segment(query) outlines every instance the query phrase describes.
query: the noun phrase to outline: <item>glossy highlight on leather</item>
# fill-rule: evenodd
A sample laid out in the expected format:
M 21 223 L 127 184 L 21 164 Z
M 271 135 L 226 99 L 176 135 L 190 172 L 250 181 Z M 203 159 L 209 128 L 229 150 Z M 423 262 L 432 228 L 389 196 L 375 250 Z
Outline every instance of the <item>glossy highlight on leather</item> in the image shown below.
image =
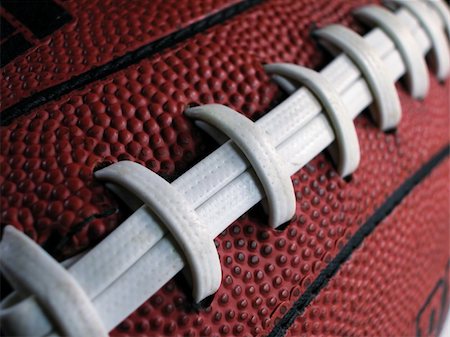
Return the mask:
M 359 6 L 377 1 L 289 1 L 273 0 L 254 7 L 228 20 L 158 53 L 31 110 L 1 128 L 1 146 L 0 167 L 2 221 L 21 230 L 60 259 L 72 256 L 95 245 L 121 224 L 130 213 L 129 209 L 94 176 L 94 171 L 122 160 L 130 160 L 145 166 L 171 182 L 218 146 L 183 115 L 186 107 L 217 102 L 229 106 L 256 121 L 286 97 L 264 70 L 262 65 L 273 62 L 290 62 L 319 69 L 328 63 L 329 57 L 310 35 L 311 28 L 340 22 L 358 32 L 365 32 L 350 13 Z M 215 239 L 223 270 L 222 286 L 206 309 L 194 306 L 183 277 L 178 275 L 111 332 L 112 336 L 145 335 L 190 336 L 267 335 L 357 230 L 412 173 L 418 170 L 449 141 L 449 83 L 440 84 L 434 75 L 430 75 L 430 94 L 422 101 L 414 100 L 400 83 L 396 85 L 403 112 L 402 120 L 395 133 L 381 133 L 367 112 L 356 118 L 355 123 L 361 150 L 361 164 L 348 180 L 340 178 L 327 154 L 322 153 L 292 177 L 296 198 L 296 214 L 283 230 L 269 229 L 262 206 L 255 206 Z M 289 334 L 332 332 L 339 336 L 349 331 L 359 334 L 366 332 L 361 326 L 346 326 L 329 318 L 337 309 L 329 308 L 326 295 L 319 298 L 291 328 Z M 412 197 L 412 206 L 397 211 L 431 222 L 435 228 L 443 217 L 440 211 L 430 218 L 420 209 L 422 194 L 430 201 L 448 198 L 448 191 L 433 192 L 444 182 L 444 173 L 433 174 Z M 420 287 L 420 294 L 434 299 L 432 278 L 438 279 L 442 268 L 436 264 L 430 270 L 430 281 L 401 288 L 404 294 Z M 393 238 L 401 249 L 406 249 L 401 234 L 396 233 L 367 238 L 374 249 Z M 24 85 L 19 69 L 7 70 L 21 88 L 4 90 L 27 94 L 39 87 Z M 339 303 L 341 294 L 354 293 L 353 287 L 340 287 L 343 270 L 325 291 L 337 293 Z M 397 328 L 396 321 L 387 316 L 382 326 L 388 331 L 411 331 L 413 325 Z M 372 261 L 389 275 L 390 270 L 383 264 L 384 252 L 378 251 Z M 396 272 L 418 266 L 402 264 L 398 260 Z M 394 221 L 405 231 L 408 225 L 400 218 Z M 435 233 L 426 232 L 426 242 L 432 242 Z M 64 80 L 71 76 L 63 71 L 58 78 Z M 318 306 L 327 312 L 323 315 L 313 310 Z M 328 316 L 326 324 L 316 322 Z M 16 97 L 5 100 L 13 105 Z M 374 313 L 384 318 L 382 313 L 374 309 Z M 390 244 L 394 254 L 397 245 Z M 418 319 L 421 330 L 423 318 Z M 413 230 L 422 233 L 417 225 Z

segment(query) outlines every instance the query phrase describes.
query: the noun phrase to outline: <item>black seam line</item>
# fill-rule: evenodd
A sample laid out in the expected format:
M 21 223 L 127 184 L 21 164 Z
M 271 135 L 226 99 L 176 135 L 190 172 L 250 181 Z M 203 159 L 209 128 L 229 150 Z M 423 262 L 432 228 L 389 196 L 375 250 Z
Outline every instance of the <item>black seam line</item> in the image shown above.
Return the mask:
M 68 232 L 67 234 L 62 237 L 54 238 L 49 239 L 43 246 L 46 251 L 54 255 L 61 251 L 63 247 L 67 244 L 72 237 L 79 233 L 82 229 L 93 221 L 97 219 L 101 219 L 106 218 L 118 212 L 118 208 L 110 208 L 112 209 L 107 209 L 99 213 L 92 214 L 91 216 L 87 217 L 73 226 Z
M 378 224 L 388 216 L 395 208 L 413 189 L 418 184 L 440 163 L 450 154 L 450 144 L 448 144 L 402 184 L 397 190 L 396 189 L 367 221 L 352 237 L 331 262 L 326 266 L 315 280 L 307 289 L 275 326 L 267 337 L 283 337 L 289 328 L 310 303 L 328 283 L 331 278 L 336 274 L 342 264 L 348 260 L 354 250 L 359 247 L 366 237 L 371 234 Z
M 12 106 L 4 110 L 0 114 L 0 125 L 6 125 L 12 122 L 16 118 L 41 105 L 58 98 L 70 92 L 125 68 L 138 62 L 139 61 L 165 49 L 172 47 L 176 44 L 210 28 L 215 25 L 220 24 L 264 1 L 265 0 L 244 0 L 244 1 L 226 8 L 220 11 L 194 23 L 184 28 L 143 46 L 135 50 L 113 60 L 101 66 L 96 67 L 84 73 L 73 77 L 69 80 L 38 92 L 24 99 Z

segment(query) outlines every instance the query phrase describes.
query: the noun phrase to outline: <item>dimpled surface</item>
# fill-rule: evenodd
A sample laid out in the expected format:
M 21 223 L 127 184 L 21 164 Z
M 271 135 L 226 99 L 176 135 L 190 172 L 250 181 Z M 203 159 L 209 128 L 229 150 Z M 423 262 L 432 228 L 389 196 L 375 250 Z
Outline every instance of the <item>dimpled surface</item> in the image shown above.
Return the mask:
M 20 100 L 44 89 L 65 81 L 72 77 L 111 60 L 173 31 L 176 27 L 180 28 L 195 20 L 188 15 L 200 19 L 202 14 L 239 1 L 233 0 L 211 0 L 193 4 L 189 1 L 148 1 L 153 5 L 143 6 L 141 1 L 123 4 L 119 2 L 95 2 L 80 3 L 79 7 L 73 3 L 66 4 L 70 13 L 77 11 L 74 17 L 80 17 L 77 21 L 66 25 L 51 38 L 36 49 L 12 62 L 2 69 L 1 89 L 2 93 L 1 110 L 13 105 Z M 216 42 L 247 52 L 255 53 L 259 57 L 265 57 L 268 62 L 283 61 L 296 61 L 306 65 L 318 65 L 322 59 L 309 35 L 313 27 L 334 23 L 339 18 L 344 23 L 349 20 L 348 12 L 360 4 L 377 3 L 378 0 L 323 1 L 309 0 L 298 1 L 282 0 L 274 0 L 258 6 L 226 25 L 226 28 L 214 30 Z M 186 17 L 182 16 L 186 21 L 180 20 L 179 13 L 185 13 Z M 136 17 L 135 21 L 128 21 L 128 16 Z M 93 6 L 90 11 L 90 15 L 84 8 Z M 181 10 L 183 5 L 187 7 L 186 11 Z
M 261 208 L 257 206 L 233 224 L 216 239 L 223 269 L 223 282 L 210 307 L 206 309 L 192 308 L 191 299 L 186 297 L 189 292 L 182 284 L 183 278 L 173 280 L 145 303 L 113 332 L 114 336 L 154 335 L 177 336 L 226 336 L 230 335 L 247 336 L 258 336 L 267 334 L 338 252 L 352 235 L 385 200 L 396 189 L 449 141 L 448 117 L 447 108 L 449 103 L 444 94 L 449 88 L 441 86 L 432 78 L 432 95 L 421 103 L 414 101 L 399 87 L 404 113 L 401 125 L 396 134 L 386 135 L 375 128 L 373 122 L 364 116 L 357 118 L 356 123 L 362 156 L 360 166 L 348 183 L 336 175 L 328 157 L 320 155 L 292 177 L 297 197 L 297 214 L 283 231 L 268 229 L 266 225 L 267 220 Z
M 446 314 L 449 298 L 445 291 L 444 282 L 448 282 L 449 244 L 449 217 L 450 191 L 442 186 L 448 185 L 450 161 L 446 160 L 425 180 L 412 191 L 404 200 L 375 230 L 342 266 L 339 271 L 306 310 L 291 327 L 287 336 L 414 336 L 419 328 L 422 336 L 437 336 L 442 318 Z M 434 314 L 426 311 L 430 308 L 434 309 Z
M 24 98 L 44 89 L 66 81 L 72 77 L 85 72 L 97 66 L 102 65 L 116 58 L 180 29 L 213 13 L 238 2 L 238 0 L 210 0 L 193 2 L 188 0 L 142 0 L 138 1 L 116 0 L 82 0 L 78 1 L 57 1 L 72 16 L 73 20 L 56 31 L 51 35 L 41 41 L 31 36 L 28 30 L 23 30 L 29 40 L 33 41 L 36 47 L 28 51 L 11 62 L 2 69 L 1 80 L 2 104 L 1 109 L 5 109 Z M 16 21 L 3 8 L 6 18 Z
M 274 1 L 255 8 L 182 44 L 90 85 L 34 110 L 19 118 L 1 131 L 2 147 L 1 152 L 3 221 L 22 229 L 38 242 L 69 253 L 82 249 L 99 240 L 122 221 L 124 212 L 117 212 L 118 202 L 101 184 L 94 181 L 92 173 L 95 168 L 119 160 L 135 160 L 171 180 L 205 155 L 211 144 L 210 140 L 194 130 L 192 124 L 182 114 L 188 104 L 223 103 L 255 119 L 269 110 L 279 91 L 264 72 L 261 64 L 291 57 L 285 61 L 313 65 L 317 64 L 324 58 L 314 47 L 308 24 L 298 25 L 302 20 L 311 25 L 310 16 L 313 20 L 317 6 L 298 6 L 297 2 L 288 6 L 286 1 Z M 353 23 L 349 11 L 362 2 L 335 2 L 322 12 L 318 26 L 332 22 Z M 283 35 L 287 24 L 303 43 L 293 46 L 290 36 Z M 260 22 L 258 34 L 254 30 L 254 21 Z
M 331 23 L 343 23 L 361 31 L 354 23 L 349 13 L 354 7 L 373 1 L 270 1 L 177 46 L 32 111 L 2 129 L 1 173 L 3 221 L 23 230 L 40 243 L 67 256 L 95 243 L 120 224 L 127 212 L 92 174 L 94 168 L 124 159 L 137 161 L 171 180 L 203 157 L 214 147 L 209 138 L 198 132 L 182 113 L 187 105 L 212 102 L 225 104 L 256 120 L 282 96 L 263 71 L 262 64 L 277 61 L 291 62 L 318 68 L 327 59 L 316 47 L 309 34 L 312 25 L 321 26 Z M 116 336 L 153 336 L 262 335 L 267 333 L 359 227 L 407 177 L 417 170 L 449 141 L 448 83 L 440 86 L 432 76 L 430 94 L 423 102 L 414 101 L 398 84 L 404 115 L 397 133 L 386 134 L 379 131 L 365 113 L 355 121 L 362 154 L 361 165 L 349 182 L 338 177 L 327 155 L 323 153 L 292 177 L 297 197 L 297 214 L 283 231 L 269 229 L 261 206 L 257 206 L 234 223 L 216 239 L 223 269 L 223 282 L 210 307 L 204 309 L 193 306 L 181 275 L 171 281 L 111 333 Z

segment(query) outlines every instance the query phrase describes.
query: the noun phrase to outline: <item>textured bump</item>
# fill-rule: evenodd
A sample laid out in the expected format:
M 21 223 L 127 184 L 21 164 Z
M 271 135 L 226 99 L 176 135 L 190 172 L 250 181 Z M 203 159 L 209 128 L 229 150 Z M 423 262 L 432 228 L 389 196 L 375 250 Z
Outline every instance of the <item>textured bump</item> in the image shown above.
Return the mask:
M 185 0 L 151 0 L 130 1 L 124 0 L 115 1 L 111 0 L 82 0 L 78 1 L 57 1 L 70 15 L 73 20 L 40 41 L 27 29 L 2 7 L 0 14 L 16 26 L 35 47 L 30 49 L 6 65 L 1 72 L 2 110 L 35 93 L 64 82 L 75 76 L 79 75 L 148 44 L 186 27 L 194 22 L 234 4 L 239 0 L 211 0 L 196 2 Z
M 287 336 L 438 336 L 450 299 L 447 294 L 450 262 L 449 248 L 449 214 L 450 194 L 447 187 L 450 170 L 450 160 L 447 160 L 438 167 L 400 203 L 398 207 L 387 217 L 340 268 L 338 272 L 289 329 Z
M 329 58 L 319 50 L 310 36 L 311 27 L 340 22 L 361 31 L 349 14 L 354 7 L 374 1 L 292 1 L 272 0 L 182 43 L 33 110 L 1 129 L 0 181 L 1 185 L 2 225 L 11 224 L 24 231 L 58 257 L 67 257 L 95 244 L 120 224 L 130 211 L 92 177 L 94 169 L 122 160 L 134 160 L 172 181 L 217 146 L 184 117 L 183 112 L 188 105 L 211 103 L 226 104 L 256 120 L 284 97 L 264 72 L 261 64 L 273 62 L 292 62 L 320 69 Z M 440 85 L 433 76 L 430 94 L 423 102 L 414 101 L 398 84 L 404 115 L 397 133 L 385 134 L 379 131 L 366 113 L 356 119 L 356 124 L 362 157 L 360 168 L 346 181 L 338 177 L 327 154 L 321 154 L 292 177 L 297 199 L 296 215 L 283 231 L 267 228 L 266 217 L 261 206 L 256 206 L 216 238 L 223 269 L 223 283 L 209 308 L 194 307 L 182 275 L 177 276 L 119 325 L 111 334 L 118 336 L 189 336 L 266 335 L 287 311 L 359 227 L 405 179 L 418 169 L 449 141 L 448 84 Z
M 194 128 L 182 113 L 191 104 L 223 103 L 255 119 L 267 112 L 280 96 L 276 87 L 264 72 L 262 64 L 283 59 L 312 66 L 321 63 L 324 55 L 317 51 L 307 29 L 297 22 L 308 22 L 316 7 L 307 1 L 303 4 L 273 1 L 260 6 L 181 44 L 177 48 L 165 51 L 104 79 L 33 110 L 1 130 L 1 160 L 6 192 L 32 195 L 45 209 L 44 215 L 38 217 L 30 205 L 11 198 L 6 199 L 12 205 L 5 208 L 5 223 L 21 228 L 41 244 L 47 244 L 59 253 L 70 254 L 98 241 L 122 221 L 126 211 L 117 212 L 119 205 L 103 185 L 93 180 L 93 169 L 121 160 L 135 160 L 169 179 L 174 178 L 210 151 L 212 143 Z M 343 1 L 324 7 L 318 25 L 334 21 L 354 24 L 349 11 L 362 1 L 351 2 Z M 61 216 L 62 208 L 69 206 L 58 199 L 55 189 L 68 188 L 83 204 L 70 216 Z M 69 168 L 73 177 L 70 190 L 65 175 Z M 293 33 L 302 42 L 293 47 L 290 37 Z M 260 21 L 261 31 L 255 31 L 251 22 Z M 290 35 L 282 35 L 286 25 L 290 26 Z M 16 214 L 27 208 L 26 216 L 19 218 Z M 279 36 L 284 37 L 276 43 Z

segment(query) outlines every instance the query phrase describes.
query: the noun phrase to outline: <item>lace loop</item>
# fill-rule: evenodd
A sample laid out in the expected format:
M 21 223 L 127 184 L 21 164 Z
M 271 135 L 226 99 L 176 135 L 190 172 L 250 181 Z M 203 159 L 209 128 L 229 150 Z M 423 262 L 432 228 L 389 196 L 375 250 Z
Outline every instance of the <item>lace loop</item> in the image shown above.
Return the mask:
M 357 66 L 363 75 L 371 90 L 376 107 L 376 112 L 372 115 L 382 130 L 387 130 L 395 128 L 398 124 L 401 118 L 401 108 L 399 98 L 392 77 L 386 71 L 383 62 L 374 49 L 360 36 L 351 30 L 341 25 L 334 24 L 315 31 L 314 33 L 325 46 L 331 49 L 335 46 L 343 50 Z
M 436 10 L 442 19 L 443 22 L 445 26 L 446 32 L 448 39 L 450 39 L 450 10 L 447 4 L 442 0 L 430 0 L 426 1 L 426 3 L 435 10 Z
M 80 258 L 65 266 L 93 303 L 106 329 L 110 331 L 179 272 L 188 269 L 189 265 L 179 247 L 160 220 L 137 198 L 131 198 L 133 191 L 124 193 L 115 187 L 116 192 L 136 211 L 102 241 Z M 252 167 L 236 145 L 213 127 L 208 126 L 216 138 L 224 144 L 171 183 L 178 193 L 182 194 L 201 219 L 208 224 L 209 240 L 222 232 L 234 221 L 265 197 L 265 193 Z M 318 101 L 306 88 L 297 89 L 297 85 L 281 77 L 286 88 L 296 92 L 254 123 L 268 134 L 289 174 L 294 174 L 336 140 L 336 133 Z M 53 336 L 58 333 L 50 316 L 33 295 L 16 292 L 1 302 L 0 311 L 1 327 L 11 326 L 13 335 Z M 368 87 L 366 75 L 345 55 L 341 55 L 319 71 L 333 86 L 341 98 L 351 117 L 355 118 L 374 101 L 373 89 Z M 384 60 L 376 71 L 386 73 L 397 81 L 406 72 L 401 57 L 391 40 L 378 29 L 374 29 L 363 38 Z M 422 56 L 430 50 L 430 42 L 417 20 L 404 8 L 396 10 L 396 16 L 402 19 L 416 40 Z M 386 87 L 390 95 L 394 93 L 393 87 Z M 380 102 L 384 102 L 385 98 L 379 97 Z
M 0 246 L 1 257 L 0 266 L 2 271 L 11 284 L 15 286 L 22 295 L 32 294 L 57 323 L 64 335 L 73 336 L 109 336 L 91 301 L 75 279 L 55 260 L 30 238 L 11 226 L 7 226 L 4 231 L 4 236 Z M 1 312 L 8 316 L 7 308 Z M 29 301 L 22 304 L 29 306 Z
M 192 118 L 198 119 L 221 131 L 235 143 L 249 161 L 257 175 L 265 191 L 269 209 L 269 225 L 275 228 L 288 221 L 294 216 L 296 207 L 296 201 L 293 186 L 288 171 L 284 166 L 282 158 L 278 154 L 274 146 L 267 135 L 250 120 L 237 112 L 225 106 L 216 104 L 210 104 L 188 109 L 185 114 Z
M 388 1 L 406 8 L 417 19 L 431 41 L 433 55 L 436 66 L 436 76 L 442 81 L 446 79 L 450 72 L 450 61 L 449 46 L 444 33 L 438 24 L 438 19 L 436 20 L 437 13 L 433 12 L 425 3 L 417 1 L 399 0 L 392 0 Z
M 186 260 L 190 268 L 193 286 L 193 298 L 198 302 L 215 293 L 220 286 L 222 273 L 219 257 L 212 237 L 207 227 L 200 219 L 193 208 L 189 207 L 189 202 L 168 182 L 152 171 L 141 165 L 130 161 L 120 161 L 96 172 L 95 175 L 98 179 L 110 181 L 123 187 L 132 193 L 146 204 L 166 226 L 182 249 Z
M 392 13 L 388 10 L 382 7 L 374 5 L 369 5 L 356 9 L 354 12 L 355 16 L 362 21 L 372 24 L 376 24 L 393 41 L 401 56 L 406 69 L 406 74 L 411 95 L 416 98 L 422 99 L 427 95 L 429 87 L 429 78 L 427 68 L 424 57 L 421 53 L 416 41 L 404 23 Z
M 297 82 L 303 85 L 315 95 L 324 108 L 324 110 L 334 130 L 338 149 L 332 148 L 331 153 L 338 167 L 338 171 L 341 176 L 347 176 L 355 171 L 358 166 L 360 159 L 360 151 L 358 139 L 353 121 L 339 95 L 330 83 L 326 80 L 324 76 L 317 72 L 307 68 L 291 64 L 270 64 L 265 66 L 265 70 L 270 74 L 275 74 Z

